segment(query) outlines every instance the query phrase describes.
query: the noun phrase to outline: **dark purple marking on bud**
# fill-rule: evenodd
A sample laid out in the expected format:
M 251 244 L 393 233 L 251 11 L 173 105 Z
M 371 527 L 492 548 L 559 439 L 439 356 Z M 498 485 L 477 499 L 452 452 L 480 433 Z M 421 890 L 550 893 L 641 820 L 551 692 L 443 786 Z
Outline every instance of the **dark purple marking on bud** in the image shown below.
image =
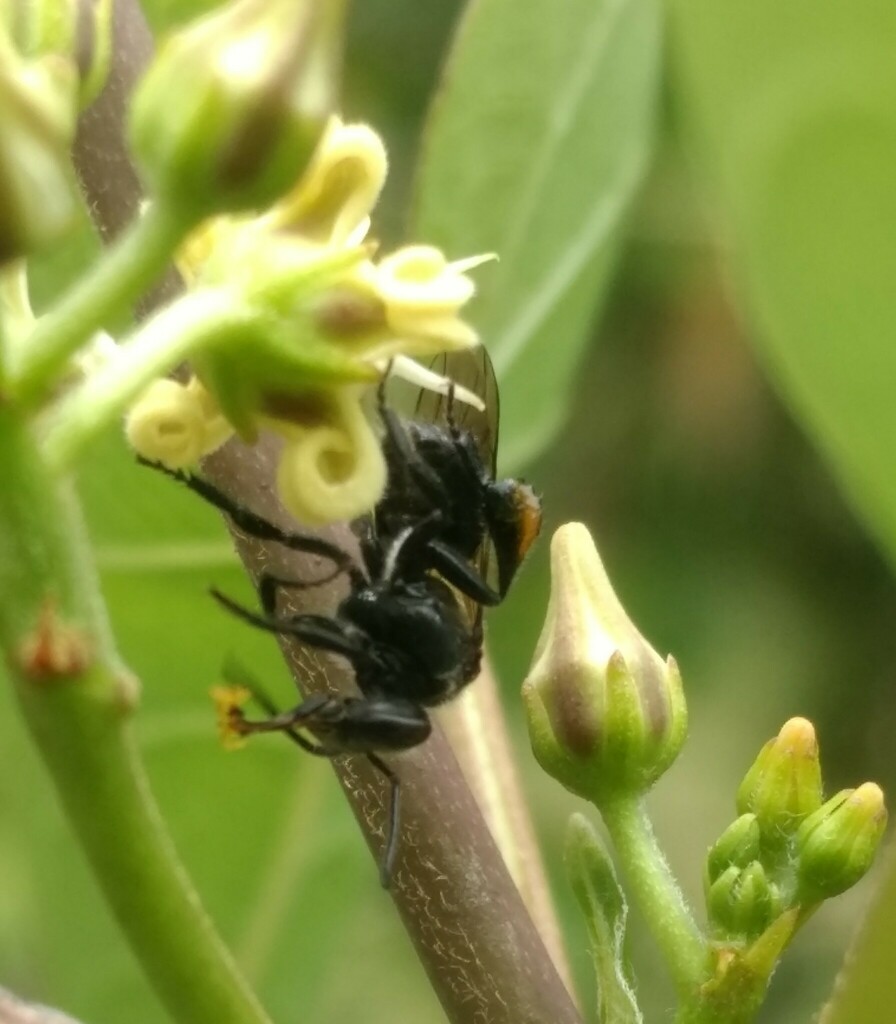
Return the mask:
M 594 671 L 573 658 L 564 658 L 560 656 L 559 667 L 553 667 L 550 684 L 542 690 L 545 698 L 545 706 L 554 734 L 560 745 L 579 757 L 587 757 L 599 747 L 603 736 L 598 710 L 595 706 L 596 687 L 585 685 L 582 677 Z
M 629 669 L 636 682 L 649 734 L 656 739 L 661 739 L 669 729 L 669 708 L 666 691 L 666 677 L 667 667 L 658 660 L 655 654 L 648 644 L 639 638 L 634 658 L 627 658 Z
M 283 57 L 278 68 L 272 69 L 266 80 L 263 94 L 259 96 L 253 106 L 251 117 L 245 118 L 221 154 L 218 166 L 221 184 L 230 187 L 238 187 L 245 182 L 251 182 L 260 174 L 272 151 L 278 147 L 284 127 L 284 112 L 289 120 L 294 116 L 292 94 L 296 87 L 296 80 L 303 65 L 311 59 L 311 51 L 316 41 L 315 22 L 319 15 L 313 3 L 306 7 L 304 18 L 295 25 L 290 43 L 282 51 Z M 308 114 L 308 159 L 325 126 L 325 119 Z

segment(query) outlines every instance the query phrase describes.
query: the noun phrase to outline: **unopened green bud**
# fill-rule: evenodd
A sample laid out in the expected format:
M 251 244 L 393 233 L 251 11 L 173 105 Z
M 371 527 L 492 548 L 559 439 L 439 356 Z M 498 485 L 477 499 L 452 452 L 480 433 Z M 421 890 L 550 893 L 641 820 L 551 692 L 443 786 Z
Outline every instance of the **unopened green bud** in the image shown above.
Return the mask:
M 887 822 L 887 814 L 882 790 L 876 784 L 868 782 L 853 790 L 842 790 L 804 821 L 796 836 L 798 890 L 797 897 L 800 902 L 811 904 L 833 897 L 853 886 L 870 868 L 880 843 Z
M 83 109 L 93 100 L 102 88 L 108 71 L 111 49 L 111 0 L 23 0 L 14 6 L 14 28 L 18 50 L 23 57 L 32 61 L 55 62 L 58 74 L 63 66 L 72 72 L 71 88 L 77 91 L 79 104 Z
M 722 872 L 708 888 L 706 894 L 708 915 L 714 931 L 725 937 L 749 939 L 760 935 L 781 911 L 781 900 L 776 889 L 769 880 L 761 863 L 755 860 L 743 868 L 732 865 Z
M 570 790 L 595 802 L 611 796 L 644 792 L 667 769 L 682 747 L 688 717 L 677 665 L 671 657 L 665 662 L 644 639 L 625 612 L 615 594 L 586 527 L 575 523 L 561 527 L 554 535 L 551 550 L 552 586 L 546 620 L 523 691 L 532 748 L 541 766 Z
M 727 869 L 732 866 L 743 868 L 758 858 L 760 851 L 760 830 L 754 814 L 744 814 L 729 826 L 710 849 L 707 856 L 707 875 L 709 882 L 713 882 Z
M 69 148 L 75 117 L 69 94 L 56 80 L 54 68 L 23 63 L 9 51 L 0 58 L 0 234 L 0 264 L 14 258 L 25 256 L 58 237 L 72 226 L 77 215 L 79 204 L 70 168 Z
M 740 813 L 753 813 L 756 817 L 764 844 L 771 850 L 783 848 L 794 835 L 804 820 L 821 806 L 822 800 L 822 784 L 817 742 L 813 725 L 804 718 L 793 718 L 784 725 L 777 736 L 766 744 L 747 773 L 738 791 L 737 808 Z
M 197 219 L 215 212 L 265 208 L 282 196 L 299 178 L 308 165 L 325 128 L 335 98 L 338 41 L 344 0 L 235 0 L 222 9 L 196 21 L 166 40 L 138 89 L 131 108 L 131 145 L 151 188 L 158 198 L 190 211 Z

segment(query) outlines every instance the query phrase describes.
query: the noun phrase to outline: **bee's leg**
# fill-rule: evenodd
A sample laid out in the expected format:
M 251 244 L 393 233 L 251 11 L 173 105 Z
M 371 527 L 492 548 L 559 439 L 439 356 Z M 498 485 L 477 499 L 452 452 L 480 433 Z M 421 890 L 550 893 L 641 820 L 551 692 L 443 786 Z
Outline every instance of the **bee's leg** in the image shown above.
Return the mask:
M 296 590 L 309 589 L 324 585 L 332 581 L 344 571 L 342 567 L 335 567 L 331 572 L 324 576 L 313 580 L 299 580 L 281 577 L 264 571 L 258 576 L 257 585 L 260 601 L 265 612 L 270 618 L 276 615 L 277 597 L 281 590 Z M 352 582 L 359 586 L 364 584 L 364 577 L 352 575 Z
M 384 888 L 390 888 L 400 833 L 401 797 L 401 779 L 375 751 L 380 750 L 400 751 L 419 745 L 430 736 L 431 723 L 425 710 L 411 701 L 395 698 L 336 698 L 323 695 L 312 695 L 290 712 L 276 714 L 273 705 L 265 704 L 273 717 L 258 721 L 240 718 L 233 728 L 243 734 L 279 731 L 310 753 L 331 758 L 348 754 L 363 753 L 371 764 L 389 783 L 388 807 L 383 849 L 380 860 L 380 880 Z M 295 730 L 300 726 L 321 737 L 320 744 L 313 744 Z
M 446 421 L 455 450 L 463 463 L 472 479 L 478 480 L 482 478 L 484 467 L 473 460 L 468 445 L 464 443 L 464 437 L 457 423 L 454 415 L 455 401 L 455 384 L 451 382 L 448 389 L 446 412 Z
M 422 459 L 397 414 L 388 407 L 385 400 L 385 377 L 378 390 L 378 412 L 382 421 L 385 433 L 384 447 L 391 472 L 397 470 L 411 479 L 416 487 L 430 500 L 435 504 L 441 504 L 444 496 L 444 485 L 438 474 Z M 391 461 L 387 456 L 391 453 Z
M 501 602 L 502 596 L 489 585 L 469 560 L 460 555 L 454 548 L 437 540 L 430 540 L 427 547 L 433 567 L 452 586 L 481 605 L 494 606 Z
M 389 802 L 382 854 L 380 858 L 380 880 L 384 888 L 390 888 L 400 833 L 401 791 L 400 777 L 379 757 L 378 751 L 399 751 L 409 749 L 424 742 L 430 736 L 431 724 L 425 709 L 411 701 L 399 698 L 347 698 L 342 702 L 338 722 L 328 721 L 325 727 L 322 720 L 318 728 L 327 728 L 327 738 L 344 750 L 364 752 L 369 762 L 389 782 Z
M 332 561 L 340 571 L 358 572 L 349 554 L 334 544 L 322 538 L 282 529 L 233 499 L 201 477 L 179 470 L 173 470 L 159 463 L 155 463 L 138 457 L 140 463 L 161 472 L 184 485 L 227 516 L 243 533 L 260 540 L 278 542 L 289 549 L 326 558 Z
M 381 886 L 385 889 L 390 889 L 395 859 L 397 852 L 400 829 L 400 815 L 401 785 L 399 777 L 375 753 L 369 753 L 367 757 L 369 762 L 387 779 L 390 787 L 390 799 L 388 825 L 385 834 L 384 846 L 379 865 Z
M 365 658 L 366 637 L 353 630 L 340 619 L 316 614 L 302 614 L 280 618 L 259 615 L 223 594 L 215 588 L 211 588 L 211 595 L 232 614 L 256 627 L 278 635 L 295 637 L 314 647 L 342 655 L 354 665 Z

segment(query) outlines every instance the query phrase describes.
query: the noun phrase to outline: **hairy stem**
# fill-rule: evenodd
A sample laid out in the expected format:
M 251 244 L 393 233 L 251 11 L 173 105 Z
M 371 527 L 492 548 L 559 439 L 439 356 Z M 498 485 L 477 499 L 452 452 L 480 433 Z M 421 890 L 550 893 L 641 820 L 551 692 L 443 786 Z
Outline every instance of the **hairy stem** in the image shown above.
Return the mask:
M 226 291 L 208 291 L 195 293 L 172 304 L 132 333 L 119 348 L 111 361 L 66 394 L 50 414 L 43 445 L 45 457 L 54 469 L 65 469 L 103 429 L 119 417 L 150 382 L 173 371 L 188 354 L 196 355 L 215 344 L 223 344 L 232 337 L 245 335 L 251 326 L 242 304 L 236 303 Z
M 639 798 L 621 797 L 606 803 L 599 808 L 611 838 L 630 889 L 671 971 L 683 1002 L 690 1003 L 705 973 L 707 962 L 707 952 L 705 944 L 655 838 L 643 800 Z
M 118 244 L 47 314 L 38 320 L 26 343 L 20 347 L 21 357 L 18 365 L 10 368 L 9 387 L 24 405 L 38 404 L 46 395 L 70 357 L 98 330 L 106 325 L 109 317 L 117 315 L 130 304 L 134 303 L 161 275 L 170 262 L 173 251 L 190 226 L 183 217 L 161 204 L 153 204 L 127 231 Z
M 201 909 L 175 856 L 137 758 L 127 718 L 136 696 L 136 684 L 116 658 L 89 562 L 84 558 L 78 514 L 64 487 L 47 471 L 30 431 L 17 409 L 0 401 L 0 580 L 0 640 L 26 722 L 49 770 L 63 806 L 115 914 L 173 1019 L 186 1024 L 268 1024 L 265 1014 L 236 971 L 235 966 Z

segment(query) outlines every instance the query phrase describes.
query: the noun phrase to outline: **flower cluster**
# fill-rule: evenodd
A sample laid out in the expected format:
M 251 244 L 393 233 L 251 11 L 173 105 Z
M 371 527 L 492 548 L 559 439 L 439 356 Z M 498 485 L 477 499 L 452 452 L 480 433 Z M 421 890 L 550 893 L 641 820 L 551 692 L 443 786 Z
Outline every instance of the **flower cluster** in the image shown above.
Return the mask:
M 459 314 L 475 291 L 467 272 L 488 257 L 449 262 L 436 247 L 412 245 L 379 259 L 368 236 L 371 212 L 385 181 L 388 160 L 380 137 L 367 125 L 346 125 L 334 116 L 297 186 L 261 215 L 220 215 L 206 221 L 186 239 L 177 263 L 191 297 L 216 292 L 232 296 L 246 328 L 227 332 L 192 356 L 193 377 L 184 384 L 165 379 L 152 384 L 130 410 L 125 428 L 131 445 L 141 456 L 177 469 L 193 465 L 234 433 L 251 443 L 263 428 L 277 433 L 284 443 L 278 474 L 279 493 L 285 506 L 298 520 L 312 524 L 351 518 L 374 505 L 385 485 L 386 471 L 377 436 L 361 404 L 365 394 L 386 370 L 438 388 L 446 382 L 425 373 L 410 358 L 474 346 L 479 338 Z

